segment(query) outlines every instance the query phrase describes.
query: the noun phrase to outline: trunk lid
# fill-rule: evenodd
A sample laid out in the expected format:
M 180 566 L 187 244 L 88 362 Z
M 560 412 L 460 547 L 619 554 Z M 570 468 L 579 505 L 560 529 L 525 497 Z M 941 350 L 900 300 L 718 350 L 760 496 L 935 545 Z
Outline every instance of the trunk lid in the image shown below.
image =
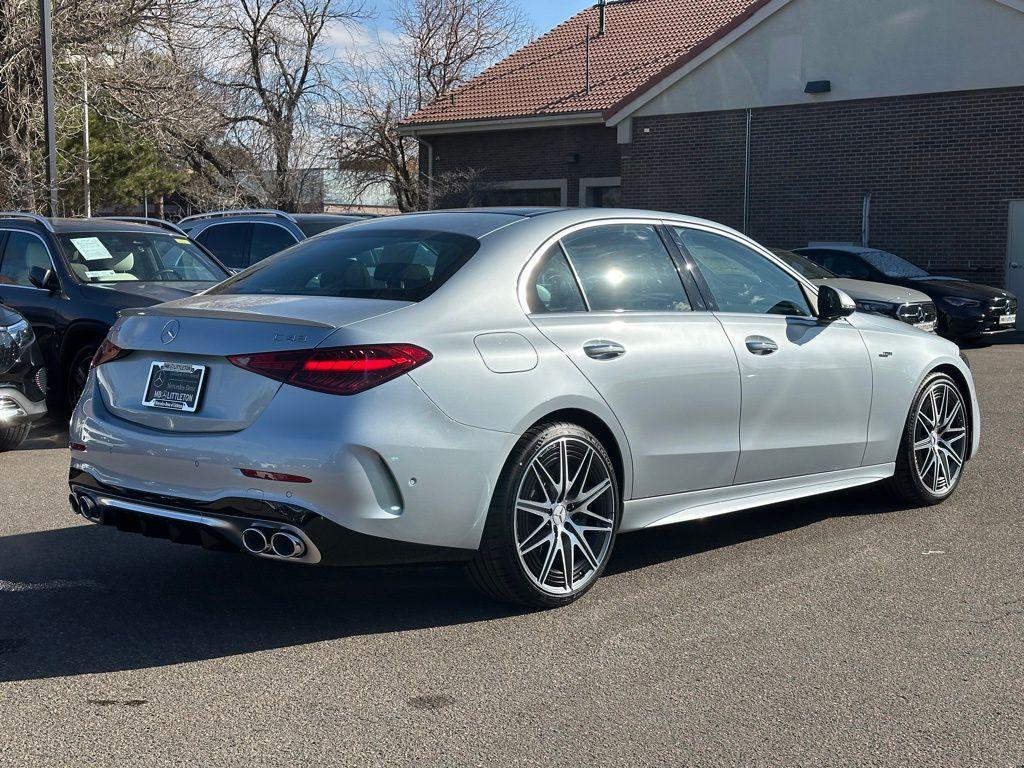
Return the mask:
M 105 405 L 116 416 L 154 429 L 185 432 L 221 432 L 240 431 L 257 419 L 282 386 L 280 382 L 231 365 L 227 356 L 266 352 L 310 349 L 319 346 L 339 328 L 408 307 L 408 302 L 359 299 L 242 295 L 195 296 L 143 309 L 123 311 L 110 340 L 131 353 L 97 368 L 97 378 Z M 197 411 L 191 413 L 142 405 L 154 363 L 175 363 L 206 367 Z

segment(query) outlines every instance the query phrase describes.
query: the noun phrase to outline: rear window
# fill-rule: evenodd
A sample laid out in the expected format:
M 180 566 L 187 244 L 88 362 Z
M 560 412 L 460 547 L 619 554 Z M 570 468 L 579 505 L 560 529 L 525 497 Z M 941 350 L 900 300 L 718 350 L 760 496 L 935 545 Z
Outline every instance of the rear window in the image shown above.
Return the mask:
M 300 219 L 296 221 L 297 226 L 307 237 L 311 237 L 347 224 L 363 220 L 358 218 L 354 217 L 350 218 L 326 219 Z
M 465 264 L 479 248 L 479 242 L 471 237 L 447 232 L 416 230 L 375 230 L 356 229 L 307 240 L 254 266 L 211 290 L 213 294 L 283 295 L 365 298 L 419 301 L 429 296 Z

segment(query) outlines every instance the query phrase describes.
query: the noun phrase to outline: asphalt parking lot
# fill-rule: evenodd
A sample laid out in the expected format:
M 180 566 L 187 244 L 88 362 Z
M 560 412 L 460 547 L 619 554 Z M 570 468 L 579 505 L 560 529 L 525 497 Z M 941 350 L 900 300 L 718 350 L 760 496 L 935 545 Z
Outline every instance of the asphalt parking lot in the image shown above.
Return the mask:
M 90 525 L 71 515 L 66 503 L 67 433 L 49 423 L 22 449 L 0 460 L 0 766 L 165 765 L 854 765 L 1019 766 L 1024 764 L 1024 339 L 970 351 L 985 418 L 983 446 L 954 498 L 940 507 L 906 510 L 871 488 L 623 537 L 607 575 L 583 601 L 564 610 L 524 614 L 478 596 L 455 569 L 331 570 L 281 565 L 128 535 Z

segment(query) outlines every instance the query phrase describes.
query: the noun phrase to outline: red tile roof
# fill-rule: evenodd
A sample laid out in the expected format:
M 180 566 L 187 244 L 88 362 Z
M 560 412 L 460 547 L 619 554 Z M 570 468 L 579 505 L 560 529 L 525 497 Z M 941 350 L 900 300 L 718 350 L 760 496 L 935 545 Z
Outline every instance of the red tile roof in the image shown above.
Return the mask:
M 749 17 L 768 0 L 619 0 L 606 5 L 606 34 L 597 37 L 599 11 L 595 6 L 586 9 L 492 67 L 445 97 L 409 117 L 404 123 L 409 126 L 445 122 L 487 120 L 614 111 L 695 56 Z M 587 27 L 590 31 L 590 91 L 585 92 Z

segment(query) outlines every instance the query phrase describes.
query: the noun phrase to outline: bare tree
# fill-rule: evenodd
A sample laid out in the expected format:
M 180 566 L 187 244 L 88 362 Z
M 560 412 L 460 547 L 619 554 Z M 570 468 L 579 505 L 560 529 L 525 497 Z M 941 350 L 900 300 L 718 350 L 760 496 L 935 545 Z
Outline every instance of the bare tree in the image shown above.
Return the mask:
M 216 59 L 206 78 L 218 95 L 230 140 L 253 159 L 247 174 L 254 193 L 264 190 L 268 202 L 287 211 L 297 209 L 301 191 L 307 184 L 303 169 L 323 164 L 325 148 L 321 129 L 336 97 L 334 85 L 339 76 L 329 37 L 341 26 L 351 24 L 367 16 L 362 0 L 242 0 L 224 4 L 211 25 L 218 37 Z
M 369 180 L 385 178 L 396 197 L 401 210 L 414 210 L 430 206 L 420 183 L 419 148 L 416 140 L 398 134 L 398 124 L 411 114 L 442 97 L 527 41 L 532 32 L 527 16 L 515 0 L 393 0 L 392 17 L 395 34 L 379 39 L 371 51 L 353 54 L 345 90 L 346 102 L 342 154 L 367 170 Z M 457 187 L 459 179 L 434 179 L 436 189 Z

